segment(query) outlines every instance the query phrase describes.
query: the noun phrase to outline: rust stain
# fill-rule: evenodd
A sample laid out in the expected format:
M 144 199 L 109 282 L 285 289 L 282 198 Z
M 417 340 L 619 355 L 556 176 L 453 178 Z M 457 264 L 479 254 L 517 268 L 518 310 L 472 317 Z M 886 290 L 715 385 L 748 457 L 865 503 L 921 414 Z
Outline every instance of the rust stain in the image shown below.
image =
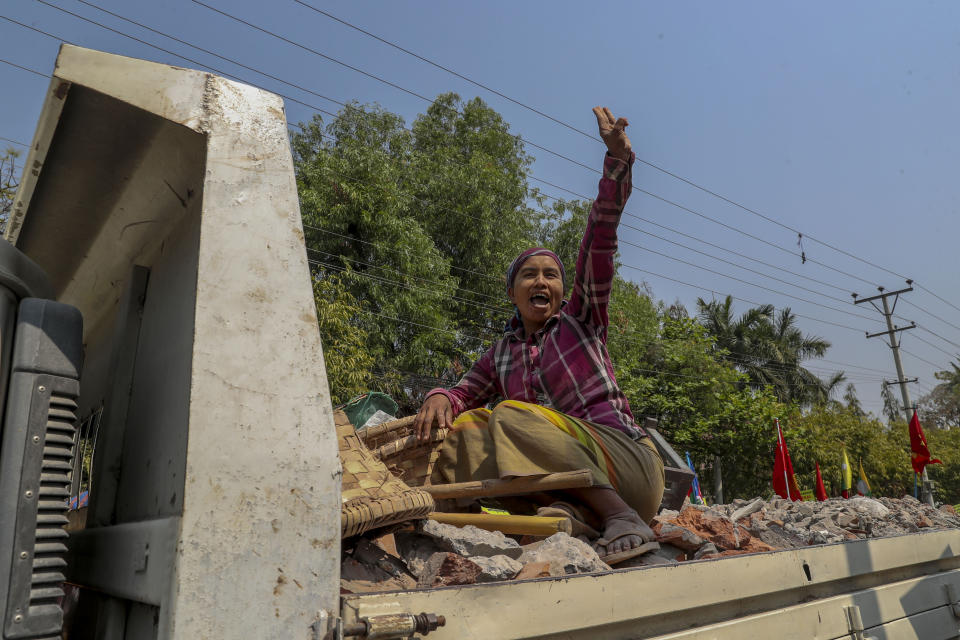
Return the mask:
M 283 575 L 279 575 L 277 578 L 276 585 L 273 590 L 273 596 L 280 596 L 283 590 L 283 586 L 288 582 L 287 578 Z

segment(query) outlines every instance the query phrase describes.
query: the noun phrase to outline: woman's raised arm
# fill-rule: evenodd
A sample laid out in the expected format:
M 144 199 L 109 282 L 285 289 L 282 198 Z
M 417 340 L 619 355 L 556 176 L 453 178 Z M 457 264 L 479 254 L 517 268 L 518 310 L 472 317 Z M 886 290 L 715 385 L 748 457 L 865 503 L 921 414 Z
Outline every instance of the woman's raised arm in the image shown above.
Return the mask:
M 592 110 L 597 117 L 599 132 L 607 147 L 609 153 L 604 158 L 603 175 L 599 184 L 598 194 L 590 212 L 577 260 L 573 290 L 567 312 L 582 322 L 601 327 L 608 326 L 607 308 L 614 274 L 614 258 L 618 247 L 617 230 L 622 212 L 631 191 L 631 167 L 634 159 L 630 141 L 624 130 L 628 123 L 625 118 L 616 119 L 608 108 L 596 107 Z

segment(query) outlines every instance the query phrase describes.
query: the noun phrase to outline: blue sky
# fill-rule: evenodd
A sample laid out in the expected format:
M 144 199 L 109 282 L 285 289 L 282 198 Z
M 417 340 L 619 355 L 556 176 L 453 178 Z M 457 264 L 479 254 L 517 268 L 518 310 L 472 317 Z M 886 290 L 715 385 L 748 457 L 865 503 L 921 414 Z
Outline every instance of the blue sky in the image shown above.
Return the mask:
M 932 374 L 960 352 L 960 275 L 953 259 L 960 230 L 960 184 L 955 177 L 960 158 L 960 5 L 953 3 L 846 2 L 605 3 L 602 10 L 583 2 L 308 2 L 583 130 L 596 130 L 590 108 L 599 103 L 628 118 L 637 156 L 787 226 L 781 227 L 642 163 L 635 166 L 635 190 L 624 223 L 759 271 L 747 271 L 624 227 L 623 276 L 648 282 L 658 298 L 688 305 L 712 291 L 796 311 L 803 329 L 833 342 L 827 361 L 811 365 L 820 373 L 845 369 L 868 408 L 879 413 L 879 379 L 895 377 L 889 348 L 863 334 L 881 329 L 878 313 L 849 304 L 851 291 L 870 296 L 879 285 L 900 289 L 905 275 L 926 287 L 905 296 L 896 311 L 925 328 L 903 334 L 905 374 L 921 378 L 910 390 L 914 399 L 937 383 Z M 293 1 L 203 0 L 210 5 L 428 97 L 453 89 L 466 98 L 478 95 L 503 114 L 517 135 L 586 164 L 600 166 L 601 144 L 365 36 Z M 188 0 L 94 0 L 95 5 L 340 101 L 377 102 L 411 121 L 427 102 L 226 18 Z M 33 0 L 9 0 L 0 14 L 82 46 L 184 66 L 198 66 L 105 30 Z M 75 0 L 48 0 L 52 4 L 320 108 L 336 112 L 337 104 L 283 85 L 120 20 Z M 29 143 L 42 101 L 46 80 L 0 62 L 0 137 Z M 49 74 L 55 61 L 58 41 L 0 19 L 0 58 Z M 595 192 L 596 174 L 545 152 L 528 149 L 537 158 L 533 175 L 585 195 Z M 806 261 L 662 201 L 659 196 L 790 251 L 798 251 L 796 230 L 803 232 Z M 787 273 L 675 234 L 684 233 L 794 273 Z M 310 119 L 311 109 L 286 101 L 290 122 Z M 813 241 L 820 240 L 893 272 L 887 272 Z M 714 273 L 653 253 L 649 249 L 720 273 Z M 828 309 L 777 292 L 835 307 Z M 701 286 L 694 289 L 661 276 Z

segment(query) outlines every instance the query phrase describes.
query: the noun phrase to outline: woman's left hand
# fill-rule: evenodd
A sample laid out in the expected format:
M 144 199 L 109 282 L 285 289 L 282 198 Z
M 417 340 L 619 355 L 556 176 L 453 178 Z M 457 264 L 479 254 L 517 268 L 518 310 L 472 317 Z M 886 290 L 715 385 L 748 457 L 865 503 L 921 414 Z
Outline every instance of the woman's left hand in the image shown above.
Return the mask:
M 448 428 L 453 422 L 452 406 L 448 398 L 441 394 L 436 394 L 427 398 L 416 415 L 413 430 L 419 441 L 429 441 L 431 429 L 435 422 L 439 428 Z
M 629 124 L 626 118 L 615 119 L 609 108 L 597 106 L 592 109 L 598 121 L 599 132 L 601 137 L 607 146 L 609 152 L 612 156 L 629 161 L 632 147 L 629 139 L 625 133 L 625 129 Z

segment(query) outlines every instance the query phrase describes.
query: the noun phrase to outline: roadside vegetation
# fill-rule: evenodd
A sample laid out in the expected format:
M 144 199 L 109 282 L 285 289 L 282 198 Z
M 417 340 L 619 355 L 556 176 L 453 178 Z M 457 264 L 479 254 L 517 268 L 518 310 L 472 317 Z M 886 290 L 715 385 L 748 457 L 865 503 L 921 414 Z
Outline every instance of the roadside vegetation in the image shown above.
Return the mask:
M 333 403 L 340 403 L 365 390 L 385 391 L 398 401 L 404 414 L 414 413 L 430 387 L 453 385 L 500 332 L 512 313 L 504 295 L 504 269 L 520 250 L 536 244 L 554 249 L 572 274 L 589 201 L 548 198 L 530 178 L 532 158 L 501 116 L 478 98 L 466 101 L 451 93 L 442 95 L 408 127 L 402 118 L 376 105 L 351 104 L 327 123 L 318 115 L 293 136 L 294 159 Z M 801 488 L 814 488 L 814 463 L 819 461 L 830 496 L 840 494 L 840 455 L 845 446 L 855 468 L 860 458 L 875 494 L 896 497 L 913 491 L 907 424 L 892 399 L 884 416 L 867 415 L 842 373 L 824 380 L 806 368 L 828 353 L 830 343 L 804 330 L 789 308 L 760 307 L 735 309 L 732 299 L 699 299 L 694 310 L 658 299 L 649 285 L 628 280 L 625 268 L 615 281 L 610 311 L 608 347 L 619 381 L 637 418 L 653 416 L 678 451 L 688 451 L 699 468 L 704 492 L 711 494 L 715 459 L 722 463 L 725 499 L 771 495 L 770 479 L 775 441 L 774 417 L 783 425 Z M 921 418 L 932 452 L 945 464 L 930 467 L 940 502 L 960 503 L 960 367 L 953 363 L 930 394 L 920 399 Z

